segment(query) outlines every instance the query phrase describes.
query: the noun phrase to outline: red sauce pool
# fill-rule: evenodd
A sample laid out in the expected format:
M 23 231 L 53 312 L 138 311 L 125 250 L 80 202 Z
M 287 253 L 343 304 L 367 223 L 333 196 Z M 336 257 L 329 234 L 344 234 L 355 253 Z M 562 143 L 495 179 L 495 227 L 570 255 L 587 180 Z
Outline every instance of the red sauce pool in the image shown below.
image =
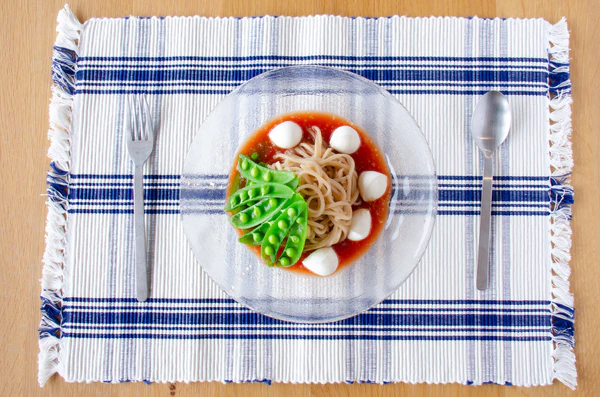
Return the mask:
M 339 258 L 339 265 L 338 269 L 353 262 L 363 255 L 374 243 L 381 233 L 386 222 L 388 211 L 388 204 L 391 191 L 390 186 L 391 178 L 382 152 L 367 134 L 357 125 L 339 116 L 327 113 L 312 112 L 298 112 L 281 115 L 271 120 L 262 126 L 242 145 L 235 158 L 230 174 L 228 192 L 230 191 L 235 177 L 238 173 L 236 168 L 238 155 L 241 153 L 249 157 L 253 153 L 258 153 L 258 160 L 268 164 L 275 162 L 273 157 L 278 153 L 287 151 L 273 145 L 267 134 L 276 126 L 285 121 L 292 121 L 300 125 L 304 131 L 303 142 L 315 142 L 306 130 L 314 126 L 320 128 L 324 141 L 329 142 L 331 135 L 336 128 L 348 124 L 360 134 L 361 144 L 358 150 L 352 154 L 358 174 L 368 170 L 380 172 L 388 176 L 388 188 L 385 194 L 377 200 L 372 202 L 364 202 L 353 209 L 364 208 L 369 209 L 372 219 L 371 231 L 368 237 L 360 241 L 345 240 L 332 246 Z M 303 255 L 296 265 L 285 269 L 306 274 L 315 275 L 302 265 L 302 261 L 310 252 Z M 260 246 L 256 247 L 248 247 L 260 258 Z M 237 230 L 241 237 L 242 230 Z

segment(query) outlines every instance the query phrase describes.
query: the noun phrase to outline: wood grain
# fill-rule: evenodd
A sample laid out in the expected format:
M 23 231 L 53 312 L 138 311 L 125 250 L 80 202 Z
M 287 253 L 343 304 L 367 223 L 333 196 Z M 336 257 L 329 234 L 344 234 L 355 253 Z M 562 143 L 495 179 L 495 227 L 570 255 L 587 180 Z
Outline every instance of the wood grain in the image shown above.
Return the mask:
M 115 385 L 93 384 L 68 384 L 56 376 L 41 390 L 37 384 L 37 328 L 39 321 L 39 297 L 46 208 L 44 204 L 45 174 L 48 165 L 46 136 L 50 90 L 51 49 L 55 38 L 56 15 L 65 0 L 3 0 L 0 5 L 1 80 L 4 86 L 0 94 L 0 167 L 2 199 L 0 205 L 0 286 L 2 329 L 0 336 L 0 388 L 2 396 L 103 396 L 109 394 L 120 396 L 189 396 L 196 395 L 233 396 L 389 396 L 404 395 L 427 396 L 559 396 L 569 395 L 597 396 L 600 389 L 600 309 L 600 267 L 599 258 L 600 236 L 600 217 L 595 205 L 600 195 L 600 135 L 596 130 L 600 124 L 600 103 L 593 87 L 598 82 L 600 66 L 600 7 L 595 0 L 530 1 L 524 0 L 435 1 L 393 0 L 367 1 L 309 0 L 289 2 L 279 0 L 230 1 L 186 0 L 182 1 L 158 0 L 152 2 L 115 0 L 95 1 L 72 0 L 70 5 L 81 21 L 93 17 L 119 17 L 127 15 L 193 15 L 218 16 L 338 14 L 342 15 L 383 16 L 398 14 L 412 16 L 442 15 L 496 17 L 542 17 L 554 23 L 566 15 L 571 31 L 573 98 L 573 141 L 575 164 L 573 179 L 576 195 L 573 221 L 572 284 L 577 306 L 576 347 L 579 388 L 574 393 L 558 383 L 550 387 L 524 388 L 492 386 L 468 387 L 457 385 L 287 385 L 195 383 L 191 384 L 127 384 Z

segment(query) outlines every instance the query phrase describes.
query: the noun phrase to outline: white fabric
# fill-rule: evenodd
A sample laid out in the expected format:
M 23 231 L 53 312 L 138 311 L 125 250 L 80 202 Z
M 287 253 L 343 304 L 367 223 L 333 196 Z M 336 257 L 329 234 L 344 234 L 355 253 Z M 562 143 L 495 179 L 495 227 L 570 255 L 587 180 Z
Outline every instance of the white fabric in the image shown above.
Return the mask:
M 41 330 L 40 383 L 56 371 L 69 382 L 173 381 L 362 382 L 417 382 L 479 384 L 486 382 L 527 386 L 550 384 L 555 377 L 575 385 L 572 331 L 572 302 L 568 304 L 568 275 L 553 281 L 552 267 L 568 266 L 568 219 L 556 230 L 550 221 L 564 218 L 572 193 L 562 179 L 551 179 L 551 154 L 560 150 L 569 161 L 569 103 L 561 103 L 563 128 L 550 131 L 550 90 L 557 89 L 561 98 L 568 98 L 568 84 L 556 88 L 552 83 L 553 74 L 568 82 L 568 64 L 552 65 L 548 60 L 551 39 L 564 51 L 566 26 L 557 28 L 542 20 L 390 17 L 377 19 L 318 16 L 298 18 L 281 17 L 209 19 L 205 18 L 91 19 L 81 25 L 73 18 L 62 18 L 63 31 L 80 32 L 74 66 L 77 74 L 56 67 L 65 45 L 55 55 L 57 89 L 73 108 L 67 138 L 53 142 L 57 167 L 49 176 L 63 181 L 69 196 L 50 204 L 67 223 L 49 218 L 49 251 L 64 243 L 59 256 L 46 256 L 46 264 L 60 273 L 46 279 L 65 282 L 44 287 L 45 306 Z M 199 267 L 184 237 L 178 212 L 178 180 L 188 147 L 205 116 L 230 90 L 261 70 L 292 64 L 319 64 L 344 68 L 366 76 L 392 92 L 414 116 L 430 144 L 439 175 L 440 207 L 432 239 L 417 271 L 387 300 L 362 316 L 339 323 L 320 325 L 289 324 L 270 320 L 239 306 L 218 289 Z M 476 261 L 481 157 L 470 137 L 470 114 L 481 95 L 492 88 L 506 93 L 514 115 L 510 136 L 497 154 L 494 209 L 491 285 L 485 293 L 475 289 L 474 270 Z M 147 190 L 156 192 L 146 203 L 149 249 L 152 267 L 152 299 L 143 305 L 135 301 L 132 223 L 132 167 L 120 129 L 126 93 L 146 92 L 155 117 L 158 138 L 155 153 L 145 168 Z M 556 344 L 561 344 L 565 358 L 554 359 Z M 551 250 L 551 232 L 562 245 Z M 64 75 L 70 83 L 60 86 Z

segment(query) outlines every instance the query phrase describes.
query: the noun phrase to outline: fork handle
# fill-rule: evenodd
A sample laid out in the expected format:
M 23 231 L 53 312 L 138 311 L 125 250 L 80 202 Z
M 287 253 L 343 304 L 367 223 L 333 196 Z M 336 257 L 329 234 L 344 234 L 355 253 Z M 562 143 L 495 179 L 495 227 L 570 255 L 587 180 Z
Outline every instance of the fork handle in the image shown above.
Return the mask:
M 146 251 L 146 239 L 145 230 L 144 207 L 143 172 L 143 165 L 136 165 L 134 175 L 134 225 L 135 247 L 136 279 L 136 296 L 138 301 L 142 302 L 148 300 L 148 273 Z

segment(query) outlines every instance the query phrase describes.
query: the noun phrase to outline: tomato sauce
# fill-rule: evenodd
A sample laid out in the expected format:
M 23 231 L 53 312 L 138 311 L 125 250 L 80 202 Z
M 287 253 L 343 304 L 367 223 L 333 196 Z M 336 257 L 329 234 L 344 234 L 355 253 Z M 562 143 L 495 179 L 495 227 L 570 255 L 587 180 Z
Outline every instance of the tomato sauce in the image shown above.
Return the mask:
M 268 136 L 269 132 L 277 125 L 285 121 L 292 121 L 301 126 L 304 132 L 302 141 L 314 143 L 314 139 L 307 130 L 314 126 L 320 128 L 324 141 L 329 142 L 332 132 L 340 126 L 349 125 L 359 133 L 361 144 L 358 150 L 352 154 L 358 174 L 364 171 L 375 171 L 388 175 L 388 187 L 386 193 L 376 201 L 370 202 L 364 202 L 358 206 L 354 206 L 353 209 L 366 208 L 371 212 L 372 224 L 370 235 L 360 241 L 345 240 L 332 246 L 339 258 L 339 265 L 338 269 L 353 262 L 363 255 L 374 243 L 382 231 L 386 221 L 388 212 L 388 204 L 391 192 L 390 186 L 391 180 L 384 156 L 373 140 L 357 125 L 339 116 L 327 113 L 312 112 L 298 112 L 281 115 L 264 124 L 243 144 L 238 152 L 250 157 L 254 153 L 258 154 L 257 162 L 262 162 L 269 164 L 276 162 L 274 156 L 278 153 L 282 153 L 287 150 L 279 148 L 272 143 Z M 296 265 L 286 269 L 312 275 L 315 275 L 302 266 L 302 261 L 310 252 L 303 254 Z M 237 159 L 236 155 L 230 176 L 228 191 L 230 191 L 238 173 L 236 169 Z M 260 257 L 260 246 L 256 247 L 248 247 Z

